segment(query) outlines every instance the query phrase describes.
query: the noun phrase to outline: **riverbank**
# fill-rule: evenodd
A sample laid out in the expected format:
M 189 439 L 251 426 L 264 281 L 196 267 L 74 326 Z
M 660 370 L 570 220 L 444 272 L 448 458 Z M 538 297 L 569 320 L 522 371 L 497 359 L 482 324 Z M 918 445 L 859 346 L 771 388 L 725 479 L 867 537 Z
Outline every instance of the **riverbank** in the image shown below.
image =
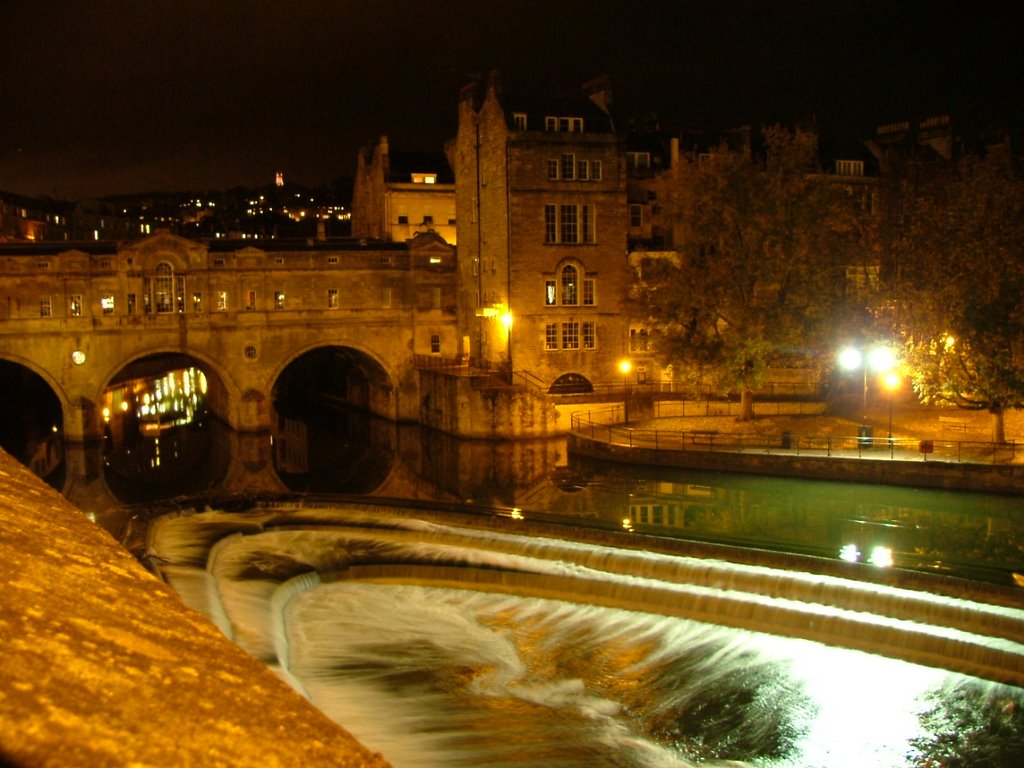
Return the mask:
M 1024 413 L 1008 413 L 1006 421 L 1007 444 L 991 444 L 991 415 L 954 409 L 911 406 L 868 408 L 866 414 L 843 407 L 789 413 L 763 404 L 753 420 L 741 421 L 735 415 L 697 412 L 684 415 L 667 415 L 615 424 L 615 412 L 577 414 L 568 438 L 569 452 L 605 461 L 841 481 L 1016 494 L 1024 494 L 1024 446 L 1017 445 L 1024 433 Z

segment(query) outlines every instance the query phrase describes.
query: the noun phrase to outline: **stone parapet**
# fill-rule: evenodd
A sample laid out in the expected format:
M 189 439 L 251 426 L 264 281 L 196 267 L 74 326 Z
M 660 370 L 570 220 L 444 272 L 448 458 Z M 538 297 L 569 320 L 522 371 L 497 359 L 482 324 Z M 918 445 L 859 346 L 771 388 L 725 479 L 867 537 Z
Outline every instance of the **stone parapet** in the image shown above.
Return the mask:
M 200 614 L 186 607 L 174 591 L 147 571 L 108 534 L 12 458 L 0 450 L 0 634 L 6 641 L 0 660 L 0 764 L 14 766 L 203 766 L 276 766 L 384 768 L 389 764 L 330 720 L 259 661 L 244 653 Z

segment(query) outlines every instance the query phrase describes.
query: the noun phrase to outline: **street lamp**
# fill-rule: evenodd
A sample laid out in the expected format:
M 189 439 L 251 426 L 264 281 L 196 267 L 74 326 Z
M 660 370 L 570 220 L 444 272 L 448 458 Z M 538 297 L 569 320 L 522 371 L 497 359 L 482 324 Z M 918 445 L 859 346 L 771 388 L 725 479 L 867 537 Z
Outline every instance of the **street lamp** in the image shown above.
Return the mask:
M 870 370 L 880 373 L 884 373 L 892 370 L 896 362 L 895 354 L 890 348 L 883 346 L 876 346 L 864 351 L 854 347 L 846 347 L 839 353 L 839 364 L 844 369 L 850 371 L 860 368 L 863 372 L 863 400 L 862 405 L 863 421 L 867 420 L 868 374 Z
M 892 432 L 893 422 L 893 405 L 896 393 L 902 384 L 902 380 L 899 374 L 891 370 L 883 377 L 882 382 L 884 387 L 889 395 L 889 410 L 888 439 L 890 450 L 890 458 L 892 458 L 893 452 L 893 436 Z
M 624 421 L 627 425 L 629 421 L 628 405 L 629 407 L 629 390 L 630 376 L 633 366 L 632 361 L 628 359 L 621 359 L 618 364 L 618 369 L 623 374 L 624 380 Z

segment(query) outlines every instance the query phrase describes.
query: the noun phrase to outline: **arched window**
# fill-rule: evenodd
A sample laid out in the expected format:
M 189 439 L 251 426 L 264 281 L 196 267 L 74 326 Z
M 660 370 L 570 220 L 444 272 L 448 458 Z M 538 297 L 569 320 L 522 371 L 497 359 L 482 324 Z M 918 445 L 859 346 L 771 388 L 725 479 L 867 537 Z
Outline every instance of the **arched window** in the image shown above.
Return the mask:
M 549 388 L 548 392 L 553 395 L 564 394 L 562 395 L 575 394 L 588 394 L 593 393 L 593 385 L 591 381 L 581 374 L 575 373 L 566 373 L 557 378 Z
M 158 313 L 169 313 L 174 311 L 174 280 L 173 267 L 165 261 L 156 266 L 154 284 L 154 304 Z
M 562 305 L 577 305 L 579 302 L 579 292 L 578 270 L 573 265 L 566 265 L 562 270 L 561 275 Z

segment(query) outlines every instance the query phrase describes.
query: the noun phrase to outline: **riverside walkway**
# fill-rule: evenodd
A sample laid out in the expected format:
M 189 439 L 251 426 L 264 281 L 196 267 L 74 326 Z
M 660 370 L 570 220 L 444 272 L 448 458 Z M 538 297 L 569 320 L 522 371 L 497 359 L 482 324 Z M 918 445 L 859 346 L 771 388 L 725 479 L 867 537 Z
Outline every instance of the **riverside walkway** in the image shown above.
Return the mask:
M 984 415 L 941 409 L 905 407 L 855 420 L 839 414 L 826 413 L 823 404 L 795 403 L 760 403 L 754 422 L 739 422 L 728 404 L 691 403 L 682 405 L 639 421 L 629 421 L 622 406 L 596 411 L 579 411 L 572 414 L 569 437 L 569 452 L 603 460 L 822 479 L 1008 493 L 1024 493 L 1024 443 L 1014 438 L 1000 444 L 986 438 Z

